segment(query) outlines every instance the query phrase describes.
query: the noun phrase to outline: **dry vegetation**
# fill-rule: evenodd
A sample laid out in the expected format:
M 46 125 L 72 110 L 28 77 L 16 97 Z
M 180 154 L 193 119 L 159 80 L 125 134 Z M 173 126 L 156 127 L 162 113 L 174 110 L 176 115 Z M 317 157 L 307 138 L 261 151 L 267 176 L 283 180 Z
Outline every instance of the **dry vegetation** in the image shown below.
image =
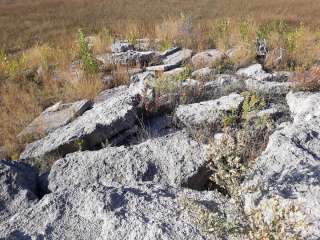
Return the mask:
M 194 16 L 195 20 L 199 22 L 219 18 L 239 18 L 244 16 L 248 16 L 253 18 L 260 22 L 267 20 L 284 20 L 293 24 L 299 24 L 303 22 L 309 25 L 317 26 L 320 20 L 316 17 L 320 9 L 319 2 L 312 0 L 272 0 L 268 1 L 252 0 L 203 0 L 199 1 L 187 0 L 155 0 L 151 1 L 143 0 L 136 1 L 120 0 L 115 1 L 111 0 L 70 0 L 66 1 L 60 0 L 0 0 L 0 47 L 13 51 L 32 46 L 33 43 L 53 42 L 60 43 L 65 42 L 65 37 L 71 33 L 75 34 L 78 28 L 83 28 L 92 32 L 97 32 L 106 27 L 118 33 L 126 29 L 127 22 L 136 23 L 138 22 L 141 29 L 148 33 L 150 28 L 146 26 L 160 21 L 165 17 L 174 17 L 179 16 L 181 12 Z
M 0 146 L 4 145 L 13 158 L 17 158 L 23 144 L 16 139 L 17 134 L 45 108 L 59 100 L 71 101 L 83 98 L 93 99 L 104 87 L 111 87 L 128 83 L 128 70 L 121 66 L 110 66 L 102 71 L 110 71 L 116 80 L 111 85 L 103 86 L 101 79 L 101 70 L 93 55 L 109 51 L 114 38 L 125 38 L 134 43 L 139 38 L 148 37 L 153 40 L 160 39 L 159 50 L 167 49 L 174 45 L 200 50 L 211 48 L 218 48 L 225 52 L 233 48 L 231 58 L 212 66 L 222 71 L 231 64 L 235 68 L 247 65 L 255 59 L 256 38 L 267 39 L 271 53 L 266 63 L 267 69 L 296 70 L 302 73 L 296 75 L 297 86 L 313 90 L 319 86 L 319 70 L 311 70 L 311 74 L 303 73 L 312 66 L 320 55 L 320 34 L 317 28 L 318 21 L 315 17 L 320 9 L 320 5 L 313 1 L 287 0 L 253 1 L 237 0 L 203 0 L 199 1 L 183 0 L 127 1 L 123 0 L 115 1 L 108 0 L 102 1 L 72 0 L 68 1 L 52 0 L 0 0 Z M 93 36 L 90 47 L 85 43 L 84 36 L 77 31 L 81 28 L 85 32 Z M 80 69 L 79 76 L 69 73 L 72 61 Z

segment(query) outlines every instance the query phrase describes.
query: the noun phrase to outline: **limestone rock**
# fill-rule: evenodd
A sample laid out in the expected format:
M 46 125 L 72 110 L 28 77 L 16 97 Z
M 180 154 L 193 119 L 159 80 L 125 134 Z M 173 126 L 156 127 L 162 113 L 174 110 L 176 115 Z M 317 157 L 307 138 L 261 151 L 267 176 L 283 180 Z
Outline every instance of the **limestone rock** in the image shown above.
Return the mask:
M 193 72 L 191 76 L 193 78 L 197 80 L 205 81 L 209 81 L 214 79 L 215 73 L 216 72 L 212 69 L 208 67 L 204 67 L 206 68 L 202 68 Z
M 111 49 L 113 53 L 116 53 L 125 52 L 129 50 L 131 50 L 135 47 L 127 41 L 116 41 L 116 42 L 112 44 Z
M 129 129 L 134 126 L 136 119 L 136 113 L 137 109 L 135 100 L 128 90 L 129 89 L 121 90 L 115 93 L 109 98 L 106 101 L 95 103 L 92 108 L 84 113 L 84 114 L 65 126 L 57 129 L 38 141 L 28 144 L 20 156 L 21 159 L 28 159 L 41 158 L 45 156 L 53 156 L 62 155 L 79 150 L 92 149 L 121 132 Z
M 245 77 L 252 78 L 258 80 L 264 80 L 271 77 L 272 75 L 268 73 L 266 73 L 263 69 L 261 64 L 255 64 L 245 68 L 240 69 L 235 73 L 238 75 Z
M 0 223 L 11 216 L 18 212 L 27 208 L 38 201 L 37 178 L 38 174 L 36 169 L 24 163 L 17 162 L 13 161 L 8 161 L 0 160 Z
M 185 63 L 191 59 L 192 55 L 192 50 L 188 49 L 183 49 L 181 50 L 176 52 L 170 55 L 166 56 L 163 60 L 164 65 L 169 65 L 178 67 L 183 63 Z
M 76 118 L 81 115 L 88 109 L 92 106 L 89 100 L 82 100 L 72 103 L 65 103 L 59 102 L 52 106 L 48 108 L 42 113 L 23 130 L 18 136 L 20 138 L 26 138 L 30 137 L 34 138 L 38 138 L 41 136 L 46 135 L 51 132 L 60 127 L 64 126 L 72 121 Z
M 284 126 L 271 135 L 267 148 L 257 160 L 257 162 L 244 183 L 244 189 L 253 189 L 245 194 L 245 201 L 247 210 L 257 206 L 263 206 L 263 204 L 269 204 L 273 199 L 278 198 L 280 202 L 280 206 L 285 207 L 294 204 L 300 208 L 300 213 L 306 218 L 304 222 L 312 224 L 304 229 L 305 239 L 316 239 L 320 232 L 320 205 L 318 200 L 320 196 L 320 141 L 319 137 L 320 131 L 320 119 L 318 109 L 312 105 L 317 102 L 318 94 L 296 93 L 291 93 L 288 97 L 289 106 L 295 117 L 295 122 Z M 312 115 L 313 117 L 308 120 L 298 117 Z M 268 211 L 265 207 L 263 211 Z
M 76 239 L 80 240 L 95 239 L 107 240 L 122 239 L 143 239 L 147 240 L 162 239 L 168 240 L 173 239 L 180 240 L 189 239 L 202 240 L 209 239 L 208 234 L 202 230 L 202 226 L 196 223 L 198 209 L 218 211 L 224 208 L 227 202 L 225 198 L 216 192 L 197 192 L 150 184 L 138 186 L 128 186 L 112 187 L 97 183 L 83 187 L 72 188 L 46 195 L 38 204 L 26 209 L 8 221 L 0 223 L 0 239 Z
M 202 52 L 198 53 L 192 57 L 192 63 L 194 67 L 199 68 L 212 67 L 212 65 L 216 62 L 221 61 L 224 56 L 223 52 L 217 49 L 212 49 Z
M 291 88 L 291 84 L 288 82 L 267 81 L 260 80 L 250 78 L 246 80 L 245 81 L 246 89 L 250 91 L 253 91 L 261 93 L 267 95 L 284 95 L 289 92 Z
M 204 147 L 193 140 L 184 132 L 178 132 L 163 137 L 152 139 L 138 145 L 134 145 L 129 147 L 110 147 L 97 151 L 80 152 L 67 155 L 65 158 L 61 159 L 54 164 L 49 175 L 49 190 L 55 191 L 74 186 L 92 184 L 98 181 L 107 185 L 132 184 L 139 182 L 151 181 L 157 183 L 168 184 L 172 186 L 177 186 L 188 185 L 189 178 L 196 174 L 200 167 L 204 164 L 206 160 Z
M 288 92 L 286 99 L 294 118 L 296 122 L 301 121 L 309 121 L 316 117 L 320 117 L 320 104 L 319 106 L 320 98 L 320 94 L 319 92 L 315 93 L 301 92 L 290 92 L 289 94 Z
M 176 111 L 176 116 L 178 120 L 188 127 L 203 127 L 207 126 L 212 127 L 218 127 L 225 113 L 232 110 L 238 110 L 242 103 L 244 99 L 241 95 L 234 93 L 220 98 L 215 100 L 208 101 L 186 105 L 179 105 Z

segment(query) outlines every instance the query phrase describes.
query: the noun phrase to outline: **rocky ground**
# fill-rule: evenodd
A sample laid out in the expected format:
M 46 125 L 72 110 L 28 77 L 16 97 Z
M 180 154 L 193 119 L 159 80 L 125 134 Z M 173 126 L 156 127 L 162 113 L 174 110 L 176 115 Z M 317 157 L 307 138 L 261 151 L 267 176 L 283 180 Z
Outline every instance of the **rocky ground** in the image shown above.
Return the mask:
M 140 65 L 140 69 L 129 69 L 132 73 L 130 85 L 109 89 L 100 93 L 94 101 L 84 100 L 72 103 L 58 103 L 48 108 L 21 133 L 19 137 L 32 136 L 35 141 L 27 144 L 18 161 L 0 160 L 0 239 L 262 239 L 264 225 L 260 228 L 252 225 L 260 222 L 267 226 L 270 221 L 278 229 L 264 228 L 284 237 L 271 239 L 291 239 L 291 233 L 296 232 L 297 239 L 319 239 L 320 235 L 320 137 L 320 92 L 293 92 L 289 79 L 291 72 L 266 72 L 259 63 L 233 71 L 217 72 L 211 64 L 229 56 L 217 50 L 210 50 L 195 54 L 192 50 L 175 48 L 162 52 L 153 51 L 143 40 L 136 47 L 126 42 L 118 42 L 113 45 L 112 52 L 97 56 L 102 64 Z M 226 136 L 242 131 L 247 141 L 244 154 L 248 159 L 235 163 L 244 165 L 234 167 L 227 159 L 219 163 L 216 149 L 211 149 Z M 295 214 L 299 214 L 303 227 L 288 225 L 286 216 L 278 216 L 279 212 L 285 212 L 296 220 Z M 251 209 L 259 210 L 263 217 L 252 220 Z M 234 224 L 239 230 L 234 233 L 227 225 Z M 237 154 L 237 148 L 231 148 L 230 158 Z M 104 81 L 112 81 L 112 76 L 103 76 Z M 286 207 L 293 205 L 294 210 L 286 212 Z M 239 225 L 239 219 L 246 219 Z M 275 201 L 278 208 L 272 207 Z M 221 153 L 227 152 L 230 146 Z

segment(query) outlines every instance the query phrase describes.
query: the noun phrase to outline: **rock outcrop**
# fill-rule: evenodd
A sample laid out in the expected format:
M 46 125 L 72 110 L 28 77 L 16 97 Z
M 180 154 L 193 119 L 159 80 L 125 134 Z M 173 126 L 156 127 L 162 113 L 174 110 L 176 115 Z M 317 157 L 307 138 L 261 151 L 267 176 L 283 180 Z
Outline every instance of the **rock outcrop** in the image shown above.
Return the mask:
M 224 54 L 217 50 L 209 50 L 194 55 L 192 50 L 175 47 L 163 52 L 152 49 L 152 43 L 146 39 L 139 39 L 135 44 L 125 41 L 114 41 L 112 52 L 96 56 L 104 66 L 102 81 L 109 86 L 115 86 L 108 66 L 115 64 L 126 65 L 130 77 L 129 84 L 102 91 L 93 101 L 84 100 L 66 104 L 58 103 L 47 109 L 17 136 L 23 138 L 41 133 L 36 141 L 27 144 L 20 157 L 20 162 L 0 160 L 0 239 L 107 239 L 248 239 L 247 233 L 255 230 L 248 223 L 248 214 L 252 209 L 263 208 L 261 218 L 266 218 L 265 224 L 276 224 L 272 210 L 263 206 L 278 198 L 281 208 L 298 203 L 307 227 L 300 231 L 304 239 L 318 239 L 320 232 L 320 121 L 319 92 L 292 92 L 288 72 L 266 72 L 259 63 L 237 70 L 230 69 L 222 74 L 216 74 L 222 70 L 214 65 L 233 53 Z M 234 237 L 233 233 L 240 233 L 240 237 Z M 241 224 L 245 231 L 238 231 Z M 230 189 L 226 185 L 229 181 Z
M 111 187 L 96 183 L 83 187 L 71 188 L 47 195 L 31 208 L 25 209 L 9 221 L 0 224 L 0 238 L 9 239 L 37 239 L 41 238 L 54 239 L 127 239 L 146 239 L 150 240 L 157 239 L 208 239 L 208 235 L 196 224 L 197 215 L 188 208 L 188 202 L 198 204 L 204 208 L 218 209 L 223 207 L 226 202 L 224 197 L 214 192 L 196 192 L 149 184 L 133 187 L 127 186 Z
M 284 207 L 290 204 L 294 204 L 299 207 L 306 217 L 305 223 L 311 223 L 311 228 L 306 228 L 304 233 L 307 239 L 317 239 L 320 233 L 320 211 L 319 213 L 320 206 L 318 200 L 320 196 L 320 140 L 319 136 L 320 132 L 320 119 L 318 103 L 319 93 L 308 93 L 298 92 L 296 93 L 289 93 L 287 97 L 289 106 L 294 118 L 294 122 L 287 125 L 270 136 L 269 143 L 266 149 L 258 159 L 249 176 L 244 185 L 245 189 L 256 189 L 253 191 L 249 191 L 245 196 L 246 208 L 250 209 L 259 205 L 266 204 L 275 198 L 280 199 L 280 205 Z
M 238 111 L 244 99 L 241 95 L 234 93 L 230 94 L 230 95 L 214 100 L 186 105 L 181 105 L 177 108 L 176 113 L 177 119 L 181 122 L 187 127 L 193 127 L 197 128 L 202 127 L 213 127 L 218 128 L 224 115 L 228 112 L 234 111 Z
M 30 207 L 36 203 L 38 199 L 39 190 L 37 184 L 38 173 L 37 169 L 26 164 L 13 161 L 7 161 L 1 160 L 0 163 L 0 224 L 8 218 L 18 212 L 22 210 L 26 209 Z
M 40 158 L 51 155 L 62 155 L 82 149 L 94 149 L 96 146 L 109 140 L 116 135 L 133 127 L 136 121 L 136 116 L 137 110 L 135 100 L 127 88 L 125 89 L 121 89 L 111 98 L 107 98 L 107 100 L 94 104 L 92 108 L 84 113 L 84 114 L 65 126 L 57 129 L 38 141 L 28 144 L 20 157 L 21 159 Z

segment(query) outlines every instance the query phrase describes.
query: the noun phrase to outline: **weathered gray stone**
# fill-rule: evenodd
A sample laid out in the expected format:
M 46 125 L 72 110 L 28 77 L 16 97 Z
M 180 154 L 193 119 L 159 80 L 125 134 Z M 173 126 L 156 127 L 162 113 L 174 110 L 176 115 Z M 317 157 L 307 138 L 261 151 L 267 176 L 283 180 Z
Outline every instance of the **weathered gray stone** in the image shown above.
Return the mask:
M 250 79 L 245 80 L 246 89 L 250 91 L 253 91 L 268 95 L 284 95 L 290 91 L 291 85 L 289 82 L 280 82 L 266 81 L 249 78 Z
M 39 116 L 26 127 L 18 136 L 20 139 L 31 138 L 39 138 L 42 136 L 46 135 L 51 132 L 60 127 L 64 126 L 69 123 L 82 114 L 91 107 L 91 102 L 87 100 L 82 100 L 72 103 L 65 103 L 59 102 L 52 106 L 48 108 Z
M 57 156 L 57 154 L 63 156 L 68 153 L 76 151 L 80 148 L 83 150 L 95 148 L 96 145 L 99 145 L 122 131 L 129 129 L 134 126 L 136 119 L 136 103 L 133 95 L 131 95 L 129 90 L 120 89 L 120 91 L 112 94 L 112 97 L 106 99 L 106 101 L 95 103 L 92 108 L 84 113 L 84 114 L 65 126 L 57 129 L 41 139 L 27 145 L 20 157 L 21 159 L 40 158 L 49 155 Z
M 184 72 L 185 70 L 186 72 L 186 68 L 184 67 L 179 67 L 181 68 L 176 68 L 172 70 L 165 72 L 163 74 L 164 77 L 175 77 Z
M 192 57 L 192 63 L 194 67 L 199 68 L 212 67 L 213 64 L 219 61 L 221 61 L 224 56 L 223 52 L 217 49 L 211 49 L 203 52 L 198 53 Z
M 68 189 L 47 195 L 32 207 L 26 209 L 8 221 L 0 223 L 0 239 L 76 239 L 80 240 L 95 239 L 107 240 L 122 239 L 139 239 L 152 240 L 157 239 L 170 240 L 182 240 L 189 239 L 202 240 L 209 239 L 208 234 L 202 230 L 202 226 L 195 222 L 199 218 L 198 209 L 218 211 L 226 206 L 226 198 L 215 192 L 198 192 L 148 184 L 135 187 L 131 186 L 111 187 L 97 183 L 92 185 Z
M 38 199 L 37 194 L 38 193 L 37 186 L 37 170 L 29 165 L 23 163 L 12 161 L 8 161 L 0 160 L 0 223 L 11 216 L 20 211 L 29 207 L 33 204 L 37 202 Z
M 304 92 L 290 92 L 289 94 L 288 92 L 286 99 L 294 118 L 295 122 L 301 121 L 305 121 L 306 122 L 312 120 L 313 118 L 320 117 L 320 93 L 318 92 L 314 93 Z
M 295 123 L 287 124 L 271 135 L 267 148 L 257 160 L 257 162 L 252 170 L 243 185 L 244 189 L 252 189 L 244 194 L 247 212 L 253 207 L 271 203 L 273 199 L 277 198 L 280 202 L 280 206 L 284 208 L 290 204 L 294 204 L 300 208 L 300 213 L 304 215 L 306 224 L 312 224 L 304 228 L 305 239 L 318 239 L 320 232 L 320 205 L 319 201 L 320 195 L 320 140 L 319 136 L 320 132 L 320 118 L 318 109 L 312 105 L 318 101 L 318 94 L 297 93 L 295 94 L 291 93 L 288 98 L 290 108 L 294 115 L 295 119 Z M 308 120 L 304 120 L 309 115 L 314 116 Z M 262 210 L 267 211 L 267 207 Z M 297 116 L 303 116 L 302 118 Z
M 212 127 L 218 127 L 225 113 L 232 110 L 238 110 L 242 103 L 244 99 L 241 95 L 234 93 L 220 98 L 215 100 L 208 101 L 186 105 L 179 105 L 176 111 L 176 116 L 178 120 L 188 127 L 203 127 L 207 126 Z
M 99 151 L 81 152 L 70 154 L 56 162 L 51 169 L 49 177 L 49 190 L 56 191 L 73 186 L 91 184 L 97 181 L 108 185 L 129 184 L 133 184 L 139 182 L 151 181 L 157 183 L 168 184 L 172 186 L 177 186 L 188 185 L 188 181 L 199 169 L 204 164 L 206 160 L 204 147 L 193 140 L 184 132 L 178 132 L 170 135 L 149 140 L 141 144 L 128 147 L 108 147 Z M 190 184 L 196 184 L 196 181 Z M 206 183 L 199 183 L 199 185 Z
M 156 52 L 152 51 L 145 52 L 141 52 L 132 50 L 129 50 L 125 52 L 113 53 L 107 53 L 99 55 L 96 56 L 97 59 L 107 66 L 110 65 L 128 65 L 137 66 L 135 65 L 146 66 L 150 62 L 157 58 Z
M 116 53 L 125 52 L 129 50 L 133 50 L 134 47 L 133 44 L 132 44 L 127 41 L 116 41 L 116 42 L 112 44 L 111 49 L 113 53 Z
M 212 81 L 206 82 L 203 86 L 203 94 L 205 99 L 213 99 L 218 98 L 231 93 L 235 91 L 243 91 L 245 88 L 245 84 L 243 80 L 237 76 L 224 74 L 216 74 Z
M 150 66 L 146 68 L 147 71 L 162 72 L 168 71 L 173 69 L 177 67 L 177 65 L 167 64 L 163 65 L 165 64 L 162 65 Z
M 159 55 L 163 58 L 164 58 L 177 52 L 181 50 L 182 49 L 178 47 L 174 47 L 170 49 L 168 49 L 164 51 Z
M 188 49 L 183 49 L 181 50 L 176 52 L 170 55 L 166 56 L 163 60 L 164 65 L 170 65 L 178 67 L 182 64 L 187 62 L 190 61 L 190 60 L 192 56 L 192 50 Z
M 204 81 L 208 81 L 213 80 L 215 75 L 215 71 L 212 69 L 208 67 L 206 67 L 201 69 L 200 69 L 193 72 L 191 76 L 193 78 L 197 80 Z
M 252 78 L 258 80 L 264 80 L 272 77 L 273 76 L 269 73 L 266 73 L 263 69 L 261 64 L 255 64 L 245 68 L 239 69 L 236 73 L 236 74 L 241 76 L 246 77 Z

